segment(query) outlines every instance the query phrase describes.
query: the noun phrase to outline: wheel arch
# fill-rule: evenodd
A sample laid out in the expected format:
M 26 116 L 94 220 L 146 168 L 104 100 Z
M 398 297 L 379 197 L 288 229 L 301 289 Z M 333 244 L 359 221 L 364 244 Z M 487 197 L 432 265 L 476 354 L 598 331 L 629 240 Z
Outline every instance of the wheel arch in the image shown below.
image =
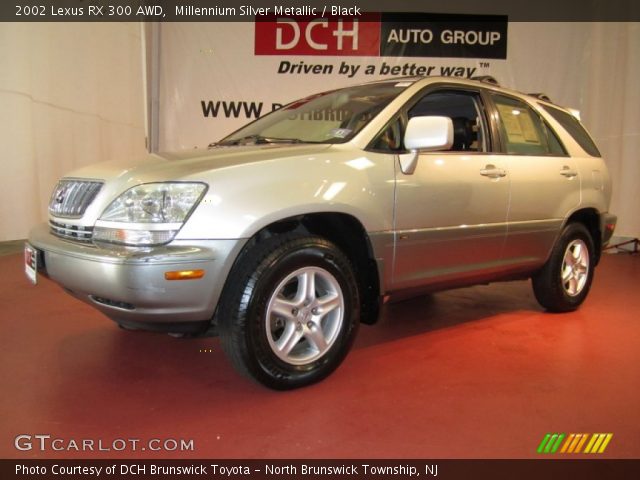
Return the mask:
M 378 319 L 380 308 L 381 277 L 370 238 L 361 222 L 353 216 L 345 213 L 331 212 L 316 212 L 302 214 L 281 219 L 264 226 L 249 239 L 235 261 L 232 270 L 244 255 L 257 242 L 276 235 L 292 232 L 298 232 L 316 235 L 324 238 L 333 243 L 345 253 L 352 263 L 357 280 L 360 297 L 361 322 L 365 324 L 374 324 Z
M 602 233 L 600 227 L 600 213 L 594 208 L 589 207 L 580 209 L 574 212 L 567 218 L 563 227 L 571 223 L 580 223 L 584 225 L 591 235 L 594 245 L 594 256 L 596 265 L 599 263 L 602 251 Z

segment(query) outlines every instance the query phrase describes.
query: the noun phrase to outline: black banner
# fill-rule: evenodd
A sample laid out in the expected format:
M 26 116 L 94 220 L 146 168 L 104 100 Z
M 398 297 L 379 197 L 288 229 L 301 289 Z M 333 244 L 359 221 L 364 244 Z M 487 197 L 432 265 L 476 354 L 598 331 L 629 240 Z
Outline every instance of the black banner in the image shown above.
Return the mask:
M 223 478 L 233 480 L 252 478 L 256 480 L 283 480 L 307 478 L 370 480 L 398 478 L 436 478 L 440 480 L 476 479 L 509 480 L 544 480 L 576 478 L 582 480 L 610 480 L 640 478 L 640 460 L 416 460 L 235 460 L 48 460 L 0 460 L 0 475 L 2 479 L 74 480 L 95 478 L 106 479 L 136 479 L 141 480 L 178 478 L 183 479 Z
M 380 55 L 394 57 L 450 57 L 507 59 L 507 36 L 508 20 L 507 16 L 493 15 L 461 15 L 406 13 L 383 13 L 381 19 Z
M 357 17 L 367 12 L 413 11 L 417 13 L 427 11 L 445 14 L 506 14 L 510 21 L 640 21 L 640 3 L 635 0 L 613 0 L 605 2 L 586 2 L 579 0 L 539 0 L 535 2 L 515 2 L 511 0 L 451 0 L 444 2 L 440 0 L 367 0 L 351 0 L 347 2 L 329 2 L 325 0 L 252 0 L 244 2 L 233 0 L 218 0 L 214 2 L 206 0 L 18 0 L 10 2 L 0 2 L 0 21 L 35 22 L 55 22 L 98 21 L 102 22 L 143 21 L 163 22 L 172 21 L 222 22 L 227 21 L 253 21 L 256 16 L 275 14 L 295 15 L 304 14 L 324 17 L 338 15 Z

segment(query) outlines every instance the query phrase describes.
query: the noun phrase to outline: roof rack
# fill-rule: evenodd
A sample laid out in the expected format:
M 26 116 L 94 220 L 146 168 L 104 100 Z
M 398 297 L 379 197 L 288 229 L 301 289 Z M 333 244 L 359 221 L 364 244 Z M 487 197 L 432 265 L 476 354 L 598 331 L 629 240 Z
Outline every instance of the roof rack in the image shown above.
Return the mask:
M 496 86 L 500 86 L 499 82 L 493 76 L 489 75 L 480 75 L 482 76 L 477 76 L 471 77 L 471 80 L 479 81 L 479 82 L 491 84 Z
M 546 101 L 550 103 L 552 103 L 551 99 L 550 98 L 547 94 L 543 93 L 528 93 L 528 95 L 538 99 L 541 100 Z

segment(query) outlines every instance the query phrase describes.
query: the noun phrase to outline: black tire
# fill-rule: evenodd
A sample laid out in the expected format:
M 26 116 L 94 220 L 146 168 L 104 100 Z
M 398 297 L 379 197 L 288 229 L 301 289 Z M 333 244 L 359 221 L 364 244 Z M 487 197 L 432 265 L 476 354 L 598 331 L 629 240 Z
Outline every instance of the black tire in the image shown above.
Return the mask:
M 535 296 L 538 302 L 547 310 L 553 312 L 566 312 L 575 310 L 580 306 L 587 296 L 592 283 L 595 265 L 595 258 L 594 243 L 590 233 L 584 225 L 579 223 L 570 223 L 564 229 L 556 243 L 547 262 L 532 278 L 532 283 Z
M 348 259 L 334 244 L 320 237 L 298 234 L 284 234 L 259 241 L 245 251 L 237 261 L 228 279 L 219 307 L 218 321 L 222 346 L 237 370 L 269 388 L 284 390 L 301 387 L 320 381 L 336 369 L 349 351 L 355 337 L 359 322 L 359 296 L 353 269 Z M 305 290 L 306 282 L 312 279 L 316 287 Z M 305 303 L 302 297 L 313 301 Z

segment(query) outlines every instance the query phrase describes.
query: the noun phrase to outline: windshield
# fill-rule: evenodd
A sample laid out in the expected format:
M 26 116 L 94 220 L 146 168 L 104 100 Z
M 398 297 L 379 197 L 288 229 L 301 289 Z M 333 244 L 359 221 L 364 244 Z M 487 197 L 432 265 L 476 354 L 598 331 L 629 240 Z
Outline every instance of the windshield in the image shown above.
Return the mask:
M 353 137 L 390 102 L 409 85 L 406 83 L 386 82 L 352 87 L 320 93 L 293 102 L 249 124 L 220 141 L 217 145 L 237 145 L 261 143 L 342 143 Z

